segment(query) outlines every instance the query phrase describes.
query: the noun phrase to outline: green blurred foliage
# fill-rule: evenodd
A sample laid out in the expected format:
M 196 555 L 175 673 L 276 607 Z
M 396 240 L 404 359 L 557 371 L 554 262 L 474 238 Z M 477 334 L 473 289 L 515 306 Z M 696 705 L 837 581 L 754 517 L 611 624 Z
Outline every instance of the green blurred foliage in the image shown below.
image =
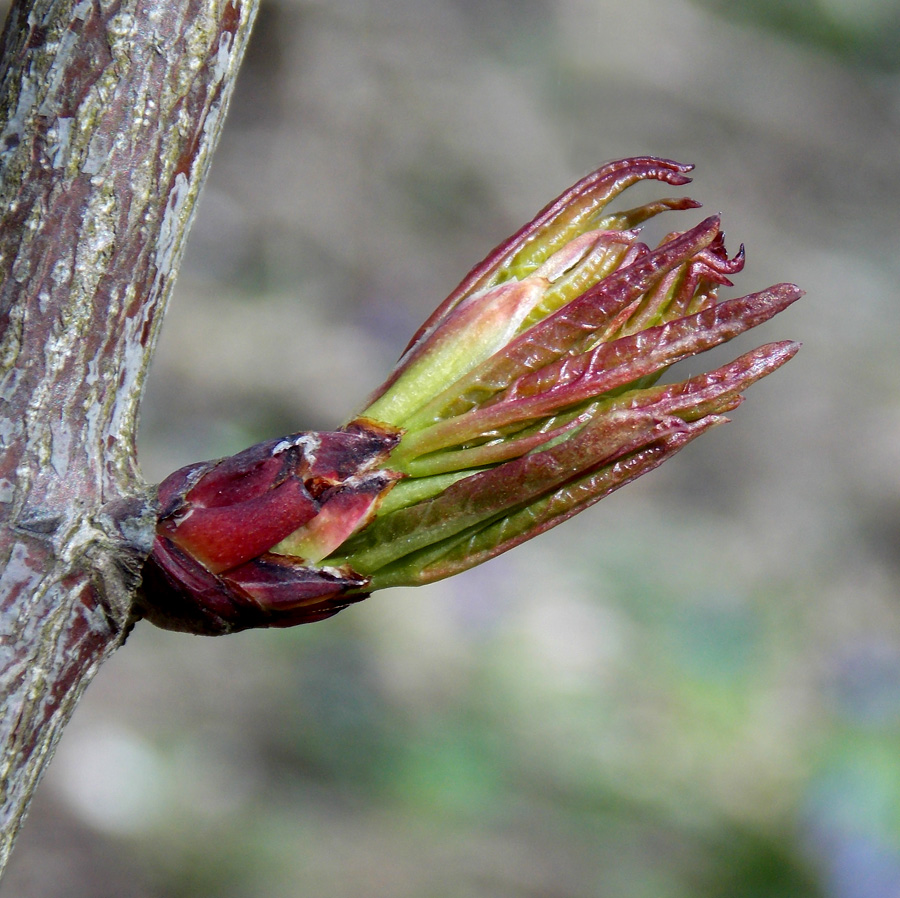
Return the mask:
M 770 29 L 789 39 L 824 50 L 853 65 L 889 72 L 900 70 L 900 4 L 895 0 L 737 0 L 693 0 L 700 5 L 730 19 Z

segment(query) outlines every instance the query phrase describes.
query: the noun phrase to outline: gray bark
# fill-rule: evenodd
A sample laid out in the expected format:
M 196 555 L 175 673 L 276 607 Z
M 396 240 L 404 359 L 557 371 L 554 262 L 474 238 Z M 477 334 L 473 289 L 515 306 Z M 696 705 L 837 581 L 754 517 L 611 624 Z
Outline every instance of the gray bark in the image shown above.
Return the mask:
M 123 642 L 131 625 L 141 563 L 149 551 L 155 518 L 153 490 L 141 479 L 135 456 L 135 433 L 142 387 L 202 183 L 206 177 L 258 0 L 24 0 L 13 5 L 0 44 L 0 669 L 0 865 L 2 870 L 39 778 L 76 703 L 101 663 Z

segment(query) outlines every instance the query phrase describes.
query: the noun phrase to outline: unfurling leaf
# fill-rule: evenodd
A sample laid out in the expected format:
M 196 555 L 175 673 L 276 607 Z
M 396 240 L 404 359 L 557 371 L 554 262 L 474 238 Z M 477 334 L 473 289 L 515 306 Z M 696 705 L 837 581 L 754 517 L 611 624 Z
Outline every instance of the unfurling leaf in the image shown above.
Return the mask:
M 324 618 L 381 587 L 427 583 L 468 569 L 563 521 L 659 464 L 736 408 L 749 385 L 784 364 L 799 348 L 792 341 L 767 344 L 705 374 L 663 385 L 658 382 L 671 365 L 728 341 L 775 316 L 803 294 L 795 285 L 784 284 L 741 298 L 719 301 L 716 291 L 743 267 L 743 249 L 728 257 L 717 216 L 686 230 L 669 234 L 655 249 L 640 242 L 639 224 L 660 213 L 698 207 L 690 199 L 664 199 L 618 213 L 607 213 L 609 202 L 636 181 L 653 179 L 677 186 L 687 183 L 690 166 L 645 156 L 609 164 L 579 182 L 473 269 L 416 334 L 397 366 L 363 411 L 336 433 L 301 433 L 263 443 L 228 459 L 192 465 L 170 476 L 159 488 L 160 513 L 155 546 L 144 572 L 145 615 L 161 625 L 201 633 L 222 633 L 257 626 L 288 626 Z

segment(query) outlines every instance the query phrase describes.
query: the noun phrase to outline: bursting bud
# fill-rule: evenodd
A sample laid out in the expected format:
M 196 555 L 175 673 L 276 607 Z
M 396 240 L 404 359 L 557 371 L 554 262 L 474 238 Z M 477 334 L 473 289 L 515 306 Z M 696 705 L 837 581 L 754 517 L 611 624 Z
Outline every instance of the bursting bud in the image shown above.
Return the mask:
M 173 474 L 159 486 L 159 518 L 154 549 L 144 569 L 144 615 L 162 626 L 210 635 L 261 626 L 288 626 L 326 618 L 378 588 L 433 582 L 472 567 L 554 526 L 663 462 L 738 406 L 745 388 L 791 359 L 799 344 L 781 341 L 760 347 L 715 370 L 661 386 L 658 379 L 675 363 L 723 343 L 773 317 L 803 294 L 795 285 L 781 284 L 747 297 L 718 301 L 716 291 L 743 267 L 743 251 L 727 256 L 718 217 L 707 218 L 688 230 L 670 233 L 653 249 L 640 241 L 639 225 L 661 212 L 697 208 L 690 199 L 663 199 L 621 212 L 607 212 L 608 203 L 637 181 L 652 179 L 680 187 L 692 167 L 649 156 L 608 164 L 576 184 L 474 268 L 417 333 L 393 372 L 359 415 L 336 432 L 300 433 L 262 443 L 230 458 L 192 465 Z

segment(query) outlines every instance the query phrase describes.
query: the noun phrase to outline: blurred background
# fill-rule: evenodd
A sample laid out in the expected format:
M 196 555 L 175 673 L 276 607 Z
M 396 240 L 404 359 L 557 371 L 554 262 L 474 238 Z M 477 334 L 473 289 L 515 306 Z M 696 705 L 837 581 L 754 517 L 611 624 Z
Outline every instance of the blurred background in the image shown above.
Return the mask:
M 805 347 L 787 367 L 753 388 L 731 424 L 703 437 L 668 464 L 555 531 L 465 576 L 418 590 L 388 591 L 314 626 L 209 639 L 168 633 L 142 623 L 93 683 L 51 765 L 0 890 L 1 898 L 290 898 L 696 898 L 896 898 L 900 893 L 900 379 L 897 374 L 900 177 L 900 2 L 893 0 L 265 0 L 165 327 L 145 405 L 141 461 L 148 479 L 292 430 L 336 427 L 381 380 L 419 323 L 477 260 L 576 179 L 612 157 L 651 153 L 697 164 L 690 195 L 722 214 L 731 251 L 746 243 L 749 261 L 731 296 L 792 279 L 808 290 L 807 298 L 727 352 L 728 358 L 769 339 L 799 338 Z M 674 191 L 653 185 L 628 192 L 628 205 Z M 695 224 L 701 212 L 667 218 L 670 229 Z

